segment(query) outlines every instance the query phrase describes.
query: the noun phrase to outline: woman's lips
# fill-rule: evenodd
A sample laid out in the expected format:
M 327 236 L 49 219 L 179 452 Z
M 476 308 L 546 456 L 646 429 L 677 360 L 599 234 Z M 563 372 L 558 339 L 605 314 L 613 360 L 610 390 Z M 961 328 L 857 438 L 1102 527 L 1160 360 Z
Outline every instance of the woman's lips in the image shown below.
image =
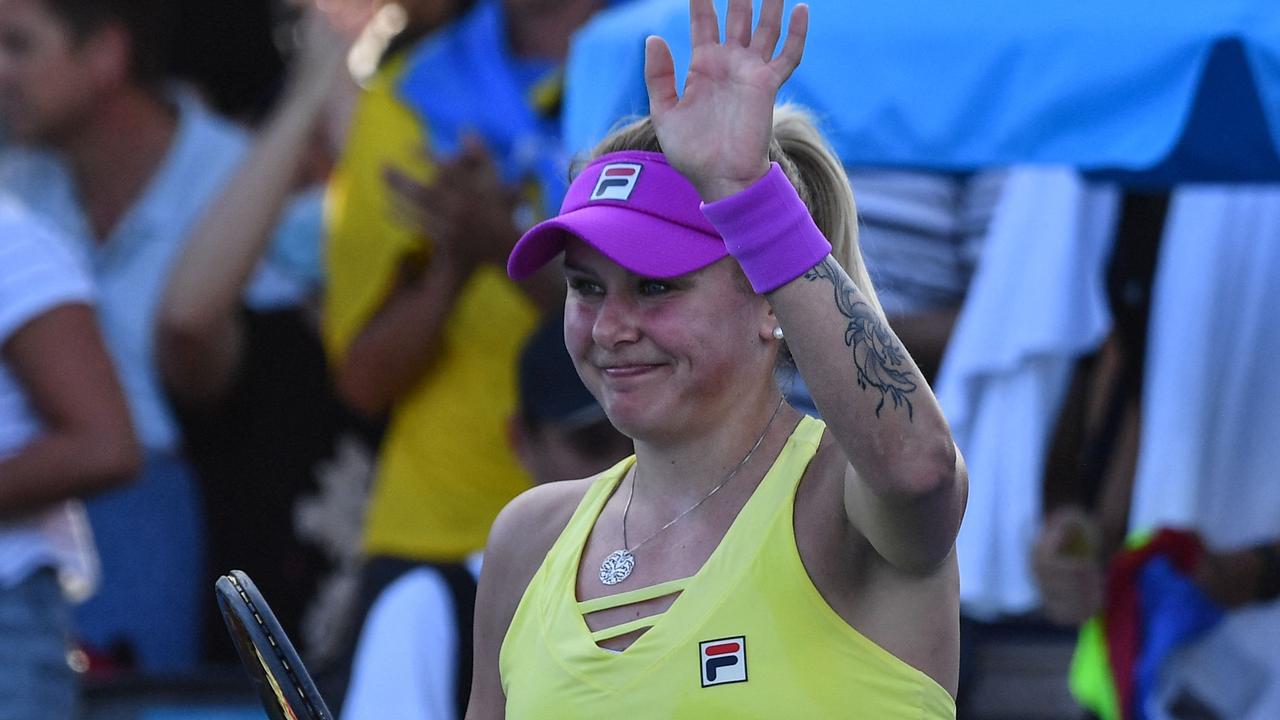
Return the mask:
M 615 379 L 631 378 L 642 376 L 661 367 L 659 364 L 630 364 L 626 365 L 618 365 L 601 368 L 603 374 L 607 377 Z

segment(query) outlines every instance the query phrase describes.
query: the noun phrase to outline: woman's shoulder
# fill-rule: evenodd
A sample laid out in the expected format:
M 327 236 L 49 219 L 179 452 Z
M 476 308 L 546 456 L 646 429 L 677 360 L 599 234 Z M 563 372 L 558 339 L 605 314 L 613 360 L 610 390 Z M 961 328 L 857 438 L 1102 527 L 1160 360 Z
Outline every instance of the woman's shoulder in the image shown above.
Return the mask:
M 504 508 L 493 524 L 486 553 L 486 564 L 497 559 L 512 569 L 527 568 L 530 577 L 565 528 L 584 497 L 601 476 L 597 475 L 584 479 L 553 482 L 535 486 L 519 495 Z
M 585 479 L 555 482 L 537 486 L 523 493 L 508 504 L 495 521 L 490 532 L 481 582 L 481 592 L 487 596 L 486 611 L 503 633 L 513 617 L 519 601 L 554 544 L 569 522 L 575 511 L 599 476 Z M 478 616 L 483 613 L 478 605 Z

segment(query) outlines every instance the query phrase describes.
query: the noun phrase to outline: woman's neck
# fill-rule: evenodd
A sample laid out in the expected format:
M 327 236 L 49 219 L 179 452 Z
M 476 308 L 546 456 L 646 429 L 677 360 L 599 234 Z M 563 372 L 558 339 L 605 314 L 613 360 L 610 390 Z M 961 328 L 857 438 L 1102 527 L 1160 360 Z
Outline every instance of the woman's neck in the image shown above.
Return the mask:
M 659 438 L 634 441 L 637 458 L 634 481 L 638 481 L 639 492 L 652 502 L 670 506 L 671 510 L 678 512 L 704 496 L 736 471 L 736 479 L 751 478 L 754 483 L 766 472 L 799 418 L 799 413 L 781 401 L 780 395 L 775 388 L 771 394 L 754 399 L 749 403 L 739 403 L 731 412 L 720 415 L 724 420 Z

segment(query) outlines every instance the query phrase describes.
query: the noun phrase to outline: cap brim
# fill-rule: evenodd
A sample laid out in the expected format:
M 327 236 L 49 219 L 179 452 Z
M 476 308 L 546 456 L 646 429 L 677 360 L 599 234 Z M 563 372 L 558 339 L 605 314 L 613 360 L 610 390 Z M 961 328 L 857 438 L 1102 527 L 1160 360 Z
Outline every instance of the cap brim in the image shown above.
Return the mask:
M 508 261 L 508 275 L 515 280 L 522 280 L 535 272 L 563 251 L 569 238 L 576 237 L 595 248 L 611 260 L 637 275 L 658 278 L 671 278 L 699 270 L 727 256 L 727 251 L 721 238 L 642 212 L 611 204 L 598 204 L 580 208 L 540 223 L 526 233 L 513 248 Z

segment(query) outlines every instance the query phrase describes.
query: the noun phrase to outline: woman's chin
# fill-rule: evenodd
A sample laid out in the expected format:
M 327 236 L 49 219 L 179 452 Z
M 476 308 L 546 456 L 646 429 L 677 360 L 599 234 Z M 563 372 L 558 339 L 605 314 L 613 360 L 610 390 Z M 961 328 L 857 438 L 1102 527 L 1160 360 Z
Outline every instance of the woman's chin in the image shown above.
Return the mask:
M 625 402 L 608 403 L 606 413 L 612 423 L 620 432 L 634 440 L 641 440 L 671 432 L 671 419 L 667 413 L 660 412 L 657 408 L 651 405 L 631 401 L 631 397 Z

